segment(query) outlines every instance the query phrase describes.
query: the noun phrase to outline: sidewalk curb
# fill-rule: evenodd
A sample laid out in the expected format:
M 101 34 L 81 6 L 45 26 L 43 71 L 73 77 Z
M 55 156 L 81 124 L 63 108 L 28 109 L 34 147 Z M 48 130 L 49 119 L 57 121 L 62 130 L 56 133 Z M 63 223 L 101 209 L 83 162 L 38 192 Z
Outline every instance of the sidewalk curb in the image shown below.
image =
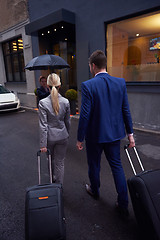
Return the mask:
M 160 131 L 156 131 L 148 129 L 141 128 L 135 127 L 133 127 L 134 130 L 148 133 L 157 134 L 157 135 L 160 134 Z
M 28 110 L 34 112 L 38 112 L 38 108 L 34 108 L 23 106 L 21 106 L 21 109 Z

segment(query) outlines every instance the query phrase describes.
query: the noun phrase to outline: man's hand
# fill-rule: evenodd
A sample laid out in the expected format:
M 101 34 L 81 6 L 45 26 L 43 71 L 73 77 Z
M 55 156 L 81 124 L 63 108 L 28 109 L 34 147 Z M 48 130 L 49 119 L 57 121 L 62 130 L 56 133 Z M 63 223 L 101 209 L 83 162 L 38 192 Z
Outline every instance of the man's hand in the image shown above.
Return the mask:
M 83 142 L 80 142 L 78 140 L 76 145 L 78 150 L 82 150 L 83 148 Z
M 45 147 L 44 147 L 40 149 L 42 153 L 43 152 L 47 152 L 47 148 Z
M 129 143 L 129 148 L 135 147 L 135 141 L 133 135 L 129 135 L 128 137 Z

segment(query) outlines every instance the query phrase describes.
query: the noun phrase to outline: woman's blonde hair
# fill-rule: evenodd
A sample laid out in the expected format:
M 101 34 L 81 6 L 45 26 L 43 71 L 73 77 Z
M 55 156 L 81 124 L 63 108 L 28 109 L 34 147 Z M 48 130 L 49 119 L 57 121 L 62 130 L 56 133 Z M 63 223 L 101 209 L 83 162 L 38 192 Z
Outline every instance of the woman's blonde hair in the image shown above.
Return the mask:
M 58 95 L 58 91 L 56 87 L 59 87 L 61 85 L 60 78 L 57 74 L 53 73 L 49 75 L 47 79 L 47 85 L 50 87 L 52 87 L 51 94 L 52 105 L 56 115 L 58 115 L 60 106 L 59 105 Z

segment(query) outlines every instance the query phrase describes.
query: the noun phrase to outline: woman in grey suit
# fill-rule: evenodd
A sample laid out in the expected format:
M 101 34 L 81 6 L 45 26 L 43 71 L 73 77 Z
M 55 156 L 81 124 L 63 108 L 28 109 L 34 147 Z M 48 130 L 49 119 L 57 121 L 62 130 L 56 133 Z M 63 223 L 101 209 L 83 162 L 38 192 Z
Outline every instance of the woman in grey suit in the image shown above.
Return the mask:
M 70 107 L 68 99 L 64 98 L 59 94 L 59 90 L 61 85 L 60 79 L 58 75 L 53 73 L 48 76 L 47 80 L 47 84 L 50 90 L 50 95 L 39 102 L 39 115 L 40 137 L 40 146 L 41 152 L 46 152 L 48 147 L 50 149 L 52 157 L 53 174 L 55 179 L 55 182 L 63 184 L 64 170 L 64 163 L 67 147 L 69 135 L 70 123 Z

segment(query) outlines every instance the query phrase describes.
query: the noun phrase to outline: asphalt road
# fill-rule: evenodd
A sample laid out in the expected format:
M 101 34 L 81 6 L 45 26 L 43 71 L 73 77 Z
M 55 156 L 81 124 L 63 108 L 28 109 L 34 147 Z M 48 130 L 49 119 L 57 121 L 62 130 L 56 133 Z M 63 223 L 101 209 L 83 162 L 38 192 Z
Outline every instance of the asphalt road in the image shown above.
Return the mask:
M 81 152 L 77 151 L 75 146 L 76 142 L 76 133 L 78 120 L 73 118 L 72 121 L 69 143 L 65 165 L 64 194 L 64 207 L 66 219 L 67 235 L 67 240 L 138 240 L 143 238 L 136 223 L 131 203 L 129 205 L 130 216 L 127 222 L 122 221 L 117 214 L 114 207 L 116 199 L 116 193 L 111 172 L 108 164 L 104 156 L 102 156 L 101 171 L 101 197 L 99 201 L 94 200 L 85 192 L 84 185 L 88 181 L 87 168 L 85 149 Z M 36 153 L 39 148 L 38 115 L 37 112 L 27 111 L 12 112 L 0 114 L 0 187 L 0 240 L 24 240 L 24 220 L 25 198 L 25 189 L 29 186 L 34 185 L 38 183 L 37 165 Z M 142 160 L 146 169 L 151 169 L 160 168 L 160 135 L 135 131 L 136 145 Z M 123 147 L 128 141 L 125 138 L 122 142 L 122 147 L 121 151 L 123 164 L 127 179 L 133 175 L 133 174 L 124 152 Z M 45 164 L 45 160 L 42 156 L 43 166 L 42 179 L 44 182 L 48 180 L 47 169 Z

